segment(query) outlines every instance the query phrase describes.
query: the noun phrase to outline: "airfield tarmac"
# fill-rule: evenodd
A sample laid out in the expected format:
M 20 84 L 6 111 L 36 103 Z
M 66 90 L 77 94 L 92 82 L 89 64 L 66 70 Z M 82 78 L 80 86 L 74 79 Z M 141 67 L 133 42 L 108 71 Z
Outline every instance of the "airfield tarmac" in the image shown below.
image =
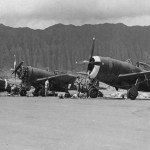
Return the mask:
M 142 150 L 140 149 L 146 150 L 150 149 L 150 100 L 124 100 L 108 98 L 86 99 L 58 99 L 58 97 L 4 97 L 0 96 L 0 149 L 5 150 L 49 150 L 47 149 L 56 150 Z

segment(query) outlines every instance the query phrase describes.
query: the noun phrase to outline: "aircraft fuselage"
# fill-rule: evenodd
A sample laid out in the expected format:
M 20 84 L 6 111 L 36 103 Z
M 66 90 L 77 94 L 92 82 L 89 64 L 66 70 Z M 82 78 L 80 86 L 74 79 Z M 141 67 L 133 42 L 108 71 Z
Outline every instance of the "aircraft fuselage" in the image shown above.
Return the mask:
M 100 81 L 107 84 L 117 88 L 128 89 L 132 87 L 132 85 L 134 85 L 137 79 L 138 78 L 133 78 L 131 79 L 129 78 L 125 80 L 120 79 L 119 76 L 121 74 L 127 74 L 143 72 L 144 70 L 140 68 L 135 66 L 132 64 L 131 63 L 118 60 L 107 57 L 93 56 L 93 58 L 97 61 L 99 61 L 99 66 L 94 65 L 91 74 L 89 74 L 93 77 L 91 78 L 95 78 Z M 148 86 L 148 84 L 143 82 L 140 86 L 138 90 L 141 91 L 150 91 L 150 86 Z M 95 70 L 95 75 L 94 73 Z M 92 73 L 93 71 L 93 75 Z

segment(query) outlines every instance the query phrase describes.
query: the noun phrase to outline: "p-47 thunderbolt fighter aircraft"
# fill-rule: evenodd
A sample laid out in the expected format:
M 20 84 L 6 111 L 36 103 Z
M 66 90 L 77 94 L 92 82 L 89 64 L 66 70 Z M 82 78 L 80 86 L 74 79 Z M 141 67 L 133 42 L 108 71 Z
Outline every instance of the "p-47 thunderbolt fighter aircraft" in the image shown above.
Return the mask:
M 88 63 L 88 74 L 91 79 L 97 79 L 97 80 L 112 86 L 116 88 L 117 91 L 119 88 L 123 89 L 127 89 L 127 98 L 134 100 L 138 95 L 138 91 L 150 92 L 150 67 L 149 65 L 144 63 L 138 62 L 137 65 L 133 65 L 133 64 L 126 61 L 122 61 L 110 58 L 109 57 L 93 56 L 95 40 L 95 38 L 93 38 L 93 42 L 92 46 L 91 53 Z M 97 94 L 98 93 L 95 88 L 94 90 L 93 88 L 93 93 Z M 140 67 L 143 66 L 145 67 Z
M 31 88 L 32 85 L 35 88 L 34 95 L 37 96 L 39 95 L 44 96 L 44 93 L 45 81 L 48 80 L 50 85 L 49 86 L 49 87 L 51 91 L 68 92 L 68 91 L 73 84 L 76 79 L 76 76 L 69 74 L 56 74 L 42 69 L 36 68 L 29 66 L 23 66 L 23 62 L 21 62 L 15 69 L 13 72 L 15 75 L 16 77 L 16 73 L 18 75 L 19 79 L 21 79 L 22 82 L 21 83 L 20 95 L 23 96 L 25 96 L 27 91 L 29 91 Z

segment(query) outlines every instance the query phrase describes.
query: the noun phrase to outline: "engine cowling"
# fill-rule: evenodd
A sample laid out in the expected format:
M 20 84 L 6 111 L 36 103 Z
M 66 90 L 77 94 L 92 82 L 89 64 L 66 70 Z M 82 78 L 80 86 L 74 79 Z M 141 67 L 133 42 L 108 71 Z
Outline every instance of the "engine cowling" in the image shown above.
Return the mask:
M 88 67 L 88 69 L 89 77 L 92 79 L 97 77 L 95 76 L 97 76 L 100 69 L 100 65 L 98 63 L 102 62 L 101 61 L 100 57 L 98 56 L 94 56 L 92 57 L 93 61 L 90 65 L 90 67 Z

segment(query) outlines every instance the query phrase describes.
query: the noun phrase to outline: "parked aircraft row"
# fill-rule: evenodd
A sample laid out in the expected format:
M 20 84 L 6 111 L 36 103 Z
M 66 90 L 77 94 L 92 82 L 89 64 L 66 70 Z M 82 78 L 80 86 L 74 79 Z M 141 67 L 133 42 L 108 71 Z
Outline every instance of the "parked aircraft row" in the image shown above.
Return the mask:
M 138 95 L 138 91 L 150 92 L 150 67 L 149 65 L 145 63 L 139 62 L 135 65 L 128 61 L 122 61 L 115 59 L 109 58 L 111 57 L 94 56 L 95 42 L 95 38 L 93 38 L 92 47 L 89 60 L 84 61 L 81 63 L 86 63 L 88 67 L 87 68 L 87 72 L 81 73 L 82 74 L 86 75 L 90 80 L 98 82 L 100 81 L 116 88 L 116 90 L 121 89 L 126 89 L 127 91 L 127 98 L 134 100 Z M 35 89 L 34 94 L 36 96 L 45 94 L 44 93 L 44 85 L 46 80 L 48 80 L 50 84 L 50 90 L 55 91 L 59 91 L 68 93 L 70 89 L 76 89 L 74 85 L 74 83 L 76 79 L 76 75 L 58 72 L 56 73 L 52 73 L 48 71 L 37 68 L 36 68 L 29 66 L 23 66 L 23 62 L 21 62 L 18 66 L 14 68 L 13 74 L 17 75 L 20 80 L 21 78 L 20 91 L 20 95 L 24 97 L 31 88 L 32 85 Z M 90 97 L 95 98 L 98 96 L 99 92 L 99 87 L 94 82 L 88 87 L 87 92 Z M 0 80 L 0 84 L 5 81 L 5 86 L 0 86 L 1 91 L 10 91 L 10 87 L 6 80 Z

